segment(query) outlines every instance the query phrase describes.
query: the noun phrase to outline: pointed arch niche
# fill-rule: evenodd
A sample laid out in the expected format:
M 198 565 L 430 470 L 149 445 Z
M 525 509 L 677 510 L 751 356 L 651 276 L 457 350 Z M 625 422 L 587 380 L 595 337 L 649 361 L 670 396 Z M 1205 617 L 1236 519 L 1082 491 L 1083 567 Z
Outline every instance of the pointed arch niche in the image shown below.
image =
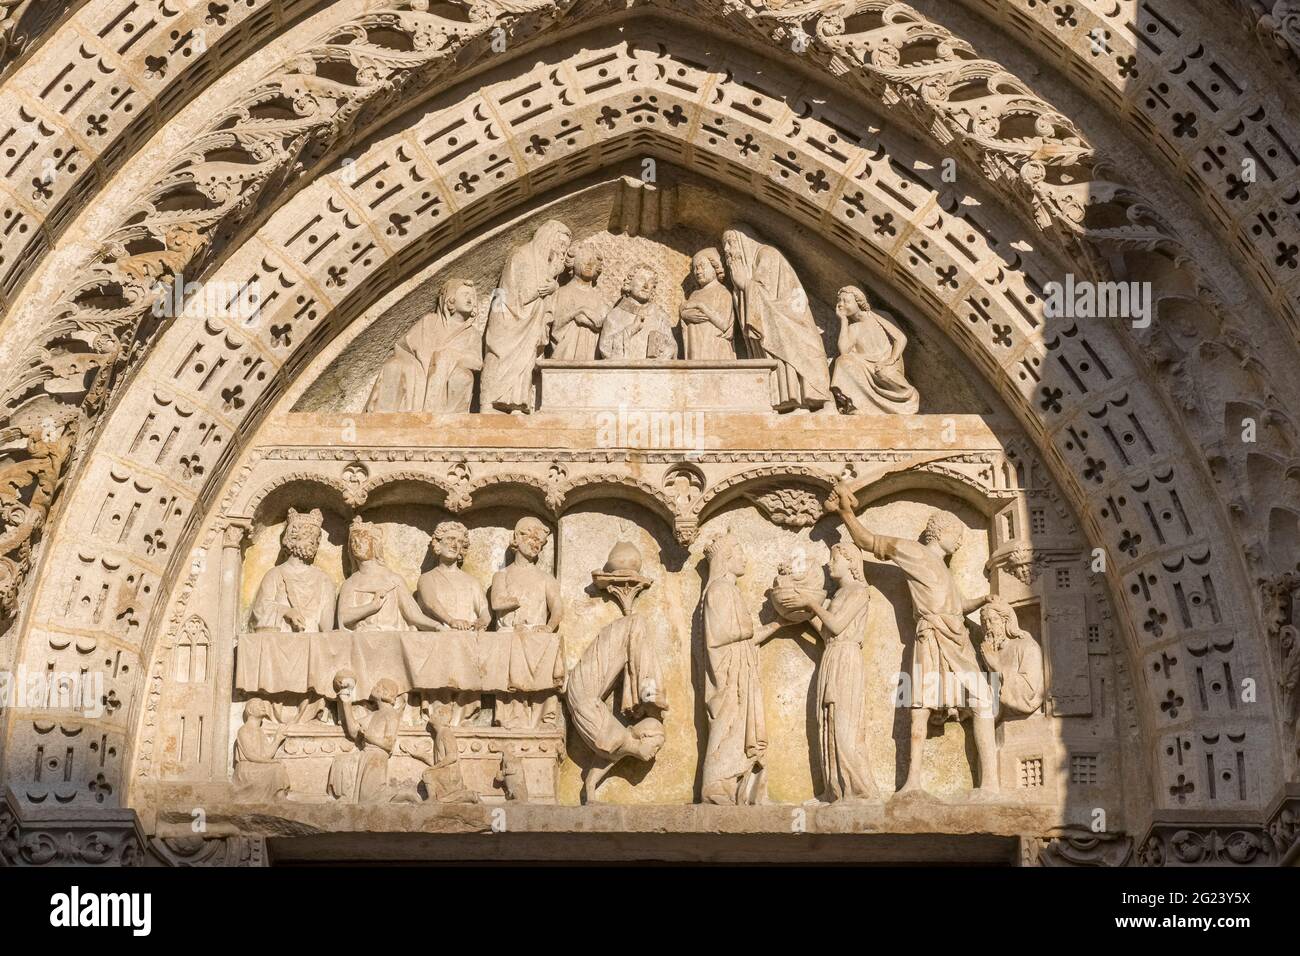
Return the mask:
M 681 832 L 718 825 L 691 815 L 704 722 L 698 613 L 704 543 L 725 528 L 741 535 L 752 551 L 746 587 L 757 611 L 777 566 L 795 551 L 823 563 L 839 525 L 815 510 L 836 480 L 859 481 L 864 518 L 914 538 L 935 506 L 956 514 L 969 531 L 954 566 L 971 594 L 993 585 L 1043 650 L 1047 703 L 1038 715 L 999 726 L 1001 802 L 980 806 L 959 800 L 974 778 L 967 732 L 954 723 L 935 729 L 927 778 L 954 806 L 892 804 L 855 811 L 855 832 L 983 834 L 987 843 L 953 841 L 950 858 L 996 857 L 1018 837 L 1089 837 L 1098 806 L 1107 812 L 1106 844 L 1143 834 L 1160 811 L 1200 807 L 1255 813 L 1275 787 L 1270 697 L 1241 709 L 1230 678 L 1258 667 L 1266 650 L 1249 635 L 1250 589 L 1190 439 L 1112 326 L 1043 320 L 1042 287 L 1072 267 L 973 176 L 946 183 L 942 155 L 829 82 L 649 16 L 633 29 L 611 23 L 503 62 L 411 109 L 270 210 L 206 277 L 211 287 L 260 290 L 256 319 L 217 312 L 178 318 L 134 371 L 135 386 L 114 408 L 48 542 L 22 645 L 29 666 L 61 635 L 117 627 L 109 641 L 137 661 L 118 696 L 133 705 L 87 724 L 105 733 L 103 778 L 115 804 L 138 809 L 162 837 L 180 835 L 196 795 L 222 806 L 233 738 L 247 695 L 234 691 L 235 639 L 246 627 L 251 588 L 273 560 L 287 508 L 322 508 L 329 573 L 342 576 L 345 522 L 361 514 L 387 528 L 391 563 L 410 583 L 426 567 L 429 530 L 452 516 L 469 525 L 476 571 L 498 571 L 515 517 L 532 514 L 551 529 L 550 561 L 570 606 L 569 659 L 618 613 L 589 584 L 615 540 L 635 538 L 656 581 L 650 591 L 674 700 L 665 745 L 650 770 L 616 774 L 605 784 L 610 803 L 682 807 Z M 778 415 L 768 412 L 701 412 L 698 447 L 608 445 L 598 437 L 602 409 L 552 411 L 545 400 L 532 416 L 365 412 L 378 367 L 448 278 L 474 278 L 482 317 L 506 255 L 548 218 L 566 222 L 576 239 L 604 243 L 611 296 L 629 265 L 649 260 L 659 275 L 659 302 L 674 312 L 689 286 L 689 255 L 741 220 L 785 253 L 803 282 L 833 358 L 836 290 L 862 286 L 908 333 L 907 369 L 922 398 L 917 416 Z M 808 636 L 777 639 L 763 649 L 775 800 L 798 805 L 821 787 L 810 693 L 818 650 Z M 892 567 L 870 564 L 874 601 L 867 647 L 873 681 L 901 668 L 912 622 L 906 587 Z M 875 778 L 889 793 L 906 730 L 884 697 L 869 703 Z M 198 618 L 211 626 L 204 679 L 178 683 L 169 661 Z M 281 809 L 347 832 L 376 826 L 309 802 Z M 581 747 L 561 762 L 553 799 L 576 804 Z M 42 731 L 11 714 L 9 756 L 40 749 Z M 58 784 L 20 772 L 12 785 L 27 800 L 58 796 Z M 531 809 L 523 830 L 545 835 L 578 825 Z M 758 831 L 789 834 L 788 808 L 775 808 Z M 922 852 L 882 838 L 880 853 Z M 1194 637 L 1197 660 L 1173 662 Z M 322 781 L 316 768 L 299 774 L 309 789 Z M 264 836 L 231 821 L 229 835 Z M 1094 548 L 1109 556 L 1096 574 Z

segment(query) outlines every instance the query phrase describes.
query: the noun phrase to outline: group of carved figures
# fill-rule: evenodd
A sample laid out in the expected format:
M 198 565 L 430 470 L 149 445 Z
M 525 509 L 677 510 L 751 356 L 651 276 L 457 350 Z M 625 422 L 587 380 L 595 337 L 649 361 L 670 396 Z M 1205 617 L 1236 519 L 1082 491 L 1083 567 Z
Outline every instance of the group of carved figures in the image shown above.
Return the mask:
M 552 219 L 541 225 L 530 240 L 510 253 L 490 302 L 484 332 L 478 330 L 479 292 L 470 280 L 450 279 L 439 290 L 434 310 L 422 317 L 398 344 L 383 366 L 368 401 L 368 411 L 471 411 L 476 373 L 479 377 L 479 408 L 483 412 L 530 413 L 535 405 L 535 370 L 540 357 L 571 361 L 725 361 L 745 358 L 775 361 L 774 407 L 779 411 L 838 409 L 847 414 L 912 414 L 919 408 L 919 395 L 904 373 L 903 355 L 908 339 L 887 314 L 872 308 L 864 291 L 851 285 L 840 290 L 835 311 L 840 319 L 839 352 L 832 371 L 806 292 L 787 258 L 777 247 L 760 241 L 750 227 L 739 223 L 723 232 L 722 251 L 708 247 L 693 256 L 691 273 L 695 286 L 674 318 L 656 301 L 658 274 L 648 262 L 635 263 L 623 278 L 619 299 L 611 305 L 596 286 L 603 268 L 603 253 L 595 238 L 574 244 L 569 226 Z
M 894 564 L 906 575 L 916 624 L 910 669 L 895 687 L 875 689 L 910 711 L 910 746 L 903 792 L 921 791 L 924 748 L 931 722 L 970 720 L 978 762 L 976 797 L 998 792 L 995 720 L 1038 711 L 1044 695 L 1042 654 L 1034 637 L 1019 627 L 1014 608 L 994 596 L 966 598 L 949 563 L 963 539 L 964 526 L 949 512 L 933 511 L 918 541 L 875 534 L 857 519 L 855 492 L 841 483 L 826 502 L 826 510 L 841 517 L 848 535 L 829 552 L 830 594 L 822 588 L 822 572 L 782 566 L 767 597 L 779 619 L 760 625 L 737 584 L 749 568 L 742 541 L 726 531 L 707 544 L 708 578 L 700 601 L 706 657 L 704 700 L 708 723 L 700 796 L 703 802 L 728 805 L 765 803 L 767 745 L 759 646 L 788 626 L 810 626 L 824 645 L 816 680 L 816 709 L 825 802 L 880 800 L 868 755 L 866 642 L 871 591 L 865 578 L 866 554 Z M 322 514 L 290 511 L 282 539 L 288 558 L 265 574 L 251 612 L 254 628 L 285 631 L 332 630 L 336 619 L 341 629 L 471 631 L 488 628 L 557 631 L 562 619 L 559 583 L 537 564 L 550 532 L 540 520 L 525 516 L 513 529 L 514 562 L 496 574 L 488 591 L 459 566 L 470 543 L 465 525 L 450 520 L 437 525 L 430 544 L 438 565 L 420 577 L 414 596 L 384 562 L 379 528 L 355 518 L 348 538 L 355 569 L 335 594 L 329 577 L 313 565 L 321 534 Z M 624 758 L 652 761 L 664 744 L 665 687 L 646 616 L 634 610 L 637 596 L 652 584 L 635 546 L 620 541 L 592 583 L 618 601 L 624 615 L 604 628 L 567 672 L 560 652 L 555 675 L 576 733 L 596 756 L 583 784 L 588 799 L 612 766 Z M 335 680 L 340 723 L 359 751 L 338 760 L 328 782 L 330 795 L 363 803 L 416 798 L 388 785 L 388 761 L 397 746 L 401 701 L 394 681 L 376 681 L 369 710 L 358 713 L 352 676 L 342 672 Z M 283 736 L 269 741 L 261 725 L 273 712 L 265 700 L 250 700 L 236 740 L 235 788 L 247 799 L 269 799 L 289 792 L 288 775 L 275 756 Z M 431 721 L 433 756 L 413 753 L 432 767 L 424 776 L 431 800 L 475 800 L 456 770 L 456 755 L 445 715 Z M 524 701 L 522 714 L 498 713 L 493 719 L 499 726 L 556 726 L 559 714 L 544 701 Z M 968 628 L 967 614 L 980 613 L 982 639 L 977 646 Z M 452 707 L 472 706 L 463 696 Z

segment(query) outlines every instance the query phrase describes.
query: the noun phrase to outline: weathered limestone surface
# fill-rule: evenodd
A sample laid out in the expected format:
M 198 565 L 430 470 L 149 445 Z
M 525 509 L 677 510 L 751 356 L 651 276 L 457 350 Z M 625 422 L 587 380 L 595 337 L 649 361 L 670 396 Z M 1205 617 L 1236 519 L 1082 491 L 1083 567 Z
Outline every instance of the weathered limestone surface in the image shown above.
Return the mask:
M 479 2 L 255 0 L 232 4 L 0 2 L 0 769 L 0 862 L 256 866 L 277 859 L 779 859 L 1130 865 L 1269 865 L 1295 861 L 1300 750 L 1300 505 L 1293 477 L 1300 448 L 1300 227 L 1290 209 L 1300 158 L 1295 5 L 1100 3 L 712 0 Z

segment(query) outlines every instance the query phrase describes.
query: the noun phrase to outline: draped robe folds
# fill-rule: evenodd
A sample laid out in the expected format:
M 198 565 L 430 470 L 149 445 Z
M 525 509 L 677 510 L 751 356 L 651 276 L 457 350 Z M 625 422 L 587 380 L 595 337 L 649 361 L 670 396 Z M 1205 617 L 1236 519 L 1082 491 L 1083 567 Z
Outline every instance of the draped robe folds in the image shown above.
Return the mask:
M 826 782 L 826 797 L 833 800 L 876 799 L 878 792 L 871 772 L 866 748 L 865 669 L 862 653 L 870 602 L 863 600 L 861 609 L 838 635 L 823 631 L 826 647 L 819 665 L 817 685 L 817 707 L 822 767 Z M 832 600 L 829 610 L 836 613 L 851 596 L 842 589 Z
M 552 359 L 568 361 L 593 361 L 596 357 L 598 332 L 578 322 L 575 317 L 579 311 L 586 311 L 589 316 L 603 320 L 610 308 L 594 285 L 589 285 L 575 278 L 560 288 L 555 295 L 554 314 L 554 323 L 551 330 Z
M 360 719 L 356 751 L 335 757 L 331 764 L 327 779 L 327 793 L 336 798 L 350 803 L 365 803 L 386 802 L 392 795 L 392 789 L 389 785 L 389 765 L 391 753 L 396 744 L 401 714 L 396 707 L 387 707 Z M 342 702 L 340 706 L 354 706 Z
M 651 715 L 656 716 L 667 709 L 662 673 L 642 616 L 636 614 L 616 620 L 603 628 L 568 675 L 565 694 L 574 728 L 588 745 L 600 755 L 612 760 L 620 758 L 632 742 L 632 731 L 618 720 L 613 710 L 604 701 L 621 677 L 622 685 L 618 710 L 626 717 L 634 719 L 648 708 L 654 708 Z M 647 685 L 655 687 L 655 700 L 647 701 L 640 696 Z
M 416 630 L 403 615 L 399 596 L 394 589 L 406 590 L 405 581 L 397 573 L 385 567 L 358 571 L 346 579 L 339 592 L 339 610 L 367 605 L 383 594 L 381 608 L 358 622 L 351 628 L 341 628 L 359 631 L 403 631 Z
M 462 322 L 454 317 L 432 312 L 423 316 L 399 343 L 382 367 L 366 406 L 367 411 L 405 411 L 470 412 L 473 394 L 474 372 L 483 368 L 482 337 L 473 322 Z
M 966 626 L 962 595 L 954 575 L 943 558 L 918 541 L 878 535 L 876 557 L 893 562 L 906 574 L 916 622 L 916 639 L 913 646 L 910 707 L 948 711 L 992 707 L 991 692 Z
M 244 725 L 236 735 L 233 778 L 232 782 L 236 800 L 245 803 L 261 803 L 272 802 L 290 791 L 290 782 L 286 765 L 274 759 L 275 755 L 264 731 L 256 725 Z
M 598 355 L 603 359 L 626 360 L 656 360 L 677 358 L 676 344 L 668 318 L 662 309 L 652 303 L 641 304 L 625 296 L 608 313 L 598 339 Z M 644 324 L 635 332 L 631 331 L 644 316 Z
M 858 323 L 852 334 L 852 349 L 836 358 L 831 387 L 848 402 L 851 412 L 861 414 L 915 414 L 919 407 L 919 392 L 906 379 L 902 359 L 889 362 L 892 345 L 879 322 L 871 315 Z
M 735 802 L 737 794 L 743 791 L 743 778 L 752 773 L 762 761 L 767 748 L 758 648 L 753 638 L 753 620 L 746 609 L 740 589 L 732 582 L 718 581 L 706 586 L 703 602 L 703 624 L 707 650 L 706 699 L 709 726 L 702 778 L 702 796 L 706 802 L 720 803 Z
M 335 589 L 332 581 L 324 571 L 311 565 L 294 565 L 286 563 L 274 567 L 264 575 L 254 600 L 251 617 L 252 629 L 262 631 L 293 631 L 285 620 L 285 612 L 290 609 L 299 612 L 304 619 L 306 631 L 328 631 L 334 629 L 335 613 Z
M 553 296 L 540 294 L 540 287 L 558 276 L 559 270 L 553 265 L 551 248 L 562 225 L 552 221 L 544 224 L 528 243 L 511 253 L 502 272 L 499 288 L 492 297 L 484 335 L 485 355 L 480 384 L 480 410 L 531 411 L 534 403 L 533 376 L 536 362 L 544 347 L 552 314 Z
M 1024 636 L 1016 638 L 1007 637 L 999 649 L 985 648 L 985 655 L 1000 676 L 999 699 L 1002 710 L 1012 713 L 1026 715 L 1034 713 L 1041 707 L 1043 700 L 1043 664 L 1041 651 L 1032 637 Z
M 734 360 L 736 356 L 732 335 L 734 324 L 734 303 L 732 293 L 719 281 L 714 281 L 707 286 L 697 290 L 691 295 L 686 304 L 704 306 L 729 322 L 724 330 L 709 321 L 696 323 L 681 321 L 685 357 L 689 360 Z
M 421 575 L 417 583 L 417 592 L 429 616 L 439 618 L 443 615 L 442 623 L 449 624 L 454 621 L 466 621 L 485 627 L 490 615 L 485 591 L 476 578 L 459 568 L 438 566 Z M 441 613 L 434 611 L 435 600 Z
M 828 363 L 820 332 L 815 323 L 806 295 L 794 271 L 780 250 L 740 233 L 741 258 L 752 274 L 749 286 L 735 293 L 736 311 L 752 358 L 773 358 L 779 363 L 774 376 L 777 410 L 788 410 L 798 407 L 819 407 L 831 400 Z

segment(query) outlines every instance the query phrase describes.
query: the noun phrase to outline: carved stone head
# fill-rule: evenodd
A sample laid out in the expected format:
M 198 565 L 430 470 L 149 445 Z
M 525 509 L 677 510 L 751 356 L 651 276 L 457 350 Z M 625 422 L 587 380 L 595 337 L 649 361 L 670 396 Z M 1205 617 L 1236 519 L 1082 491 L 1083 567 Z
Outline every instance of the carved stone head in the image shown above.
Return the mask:
M 382 678 L 373 685 L 370 696 L 371 701 L 377 704 L 386 704 L 390 705 L 397 699 L 399 692 L 396 683 L 388 678 Z
M 705 551 L 710 567 L 710 573 L 731 573 L 738 577 L 743 575 L 747 569 L 747 561 L 741 541 L 731 533 L 723 533 L 708 544 Z
M 534 247 L 542 253 L 548 266 L 548 272 L 551 277 L 558 277 L 564 270 L 571 241 L 571 231 L 567 225 L 557 220 L 547 220 L 539 226 L 533 238 Z
M 314 562 L 318 551 L 323 521 L 323 516 L 319 508 L 308 512 L 299 512 L 291 507 L 288 511 L 281 541 L 283 546 L 288 553 L 297 557 L 308 564 Z
M 383 555 L 383 534 L 379 526 L 365 521 L 357 515 L 353 520 L 349 530 L 349 550 L 352 557 L 357 564 L 373 559 L 382 561 Z
M 724 274 L 724 270 L 721 255 L 716 248 L 710 247 L 698 251 L 692 259 L 692 273 L 697 285 L 701 288 L 721 279 Z
M 853 320 L 871 312 L 870 302 L 864 291 L 855 286 L 845 286 L 839 290 L 837 300 L 836 313 L 843 319 Z
M 570 247 L 567 256 L 567 266 L 574 276 L 588 283 L 594 283 L 603 271 L 603 254 L 596 243 L 589 240 Z
M 434 554 L 441 559 L 459 564 L 463 561 L 469 547 L 469 534 L 465 525 L 457 521 L 443 521 L 436 526 L 433 533 L 430 546 Z
M 830 548 L 830 572 L 832 579 L 840 581 L 850 578 L 861 583 L 865 583 L 864 557 L 860 549 L 850 541 L 840 541 Z
M 647 303 L 653 298 L 657 285 L 657 275 L 652 267 L 645 263 L 639 263 L 630 269 L 624 281 L 621 291 L 624 296 L 629 296 L 641 304 Z
M 550 534 L 549 530 L 543 522 L 533 516 L 525 516 L 516 523 L 512 539 L 512 546 L 516 552 L 522 555 L 529 560 L 536 560 L 545 546 Z
M 992 599 L 980 609 L 980 618 L 986 639 L 992 642 L 999 649 L 1008 637 L 1015 638 L 1027 635 L 1018 627 L 1018 621 L 1014 608 L 1004 600 Z
M 951 555 L 961 546 L 965 529 L 961 522 L 952 514 L 942 511 L 935 511 L 930 516 L 920 538 L 921 543 L 937 542 L 946 555 Z
M 259 721 L 269 718 L 272 713 L 271 705 L 266 701 L 260 698 L 253 698 L 246 703 L 244 713 L 245 720 L 254 720 Z
M 446 319 L 458 318 L 462 321 L 471 321 L 475 318 L 478 308 L 478 297 L 474 282 L 468 279 L 454 278 L 445 282 L 439 290 L 436 303 L 437 311 Z

